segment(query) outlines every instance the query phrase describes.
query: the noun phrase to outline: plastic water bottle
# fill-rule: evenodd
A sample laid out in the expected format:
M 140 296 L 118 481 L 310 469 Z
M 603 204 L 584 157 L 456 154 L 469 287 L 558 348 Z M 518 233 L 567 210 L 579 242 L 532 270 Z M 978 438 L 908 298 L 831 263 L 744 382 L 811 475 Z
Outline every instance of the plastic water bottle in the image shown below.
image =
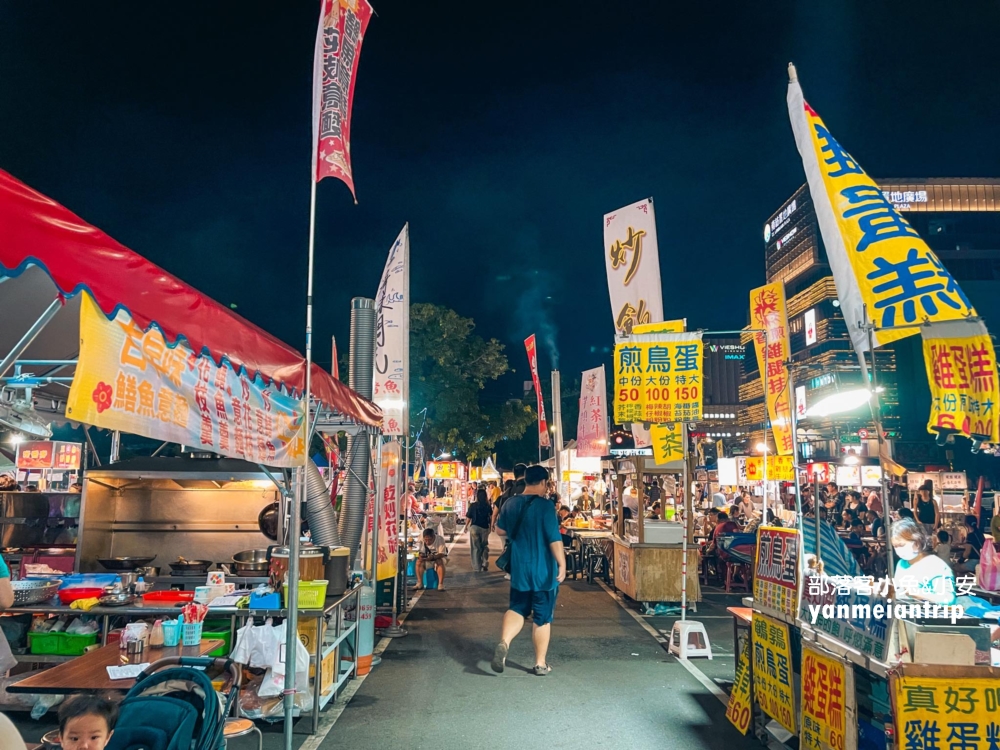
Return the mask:
M 358 595 L 358 610 L 357 619 L 359 631 L 358 636 L 357 676 L 367 675 L 371 669 L 374 644 L 375 630 L 374 623 L 376 607 L 375 591 L 365 579 Z

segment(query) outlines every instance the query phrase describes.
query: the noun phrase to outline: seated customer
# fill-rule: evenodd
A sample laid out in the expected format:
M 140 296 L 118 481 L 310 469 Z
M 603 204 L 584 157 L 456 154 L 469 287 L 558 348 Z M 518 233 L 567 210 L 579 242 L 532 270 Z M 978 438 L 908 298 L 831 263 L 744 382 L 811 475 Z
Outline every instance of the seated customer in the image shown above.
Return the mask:
M 885 535 L 885 531 L 884 521 L 876 510 L 869 508 L 866 514 L 870 535 L 877 539 Z
M 719 544 L 720 539 L 723 535 L 739 533 L 740 529 L 739 526 L 731 520 L 726 512 L 720 512 L 718 515 L 718 523 L 715 528 L 713 534 L 713 547 L 722 559 L 726 559 L 727 555 L 723 551 Z
M 445 567 L 448 553 L 444 540 L 435 533 L 434 529 L 428 528 L 423 532 L 421 549 L 415 564 L 417 580 L 416 590 L 423 590 L 423 577 L 425 570 L 434 569 L 438 577 L 438 590 L 444 590 Z
M 898 561 L 893 579 L 896 600 L 924 601 L 940 605 L 954 605 L 956 601 L 955 577 L 951 567 L 932 552 L 932 539 L 922 524 L 907 518 L 894 523 L 891 529 L 891 542 L 895 556 Z
M 935 554 L 945 562 L 951 565 L 951 552 L 952 548 L 950 535 L 948 531 L 944 529 L 940 529 L 937 533 L 937 543 L 934 550 Z

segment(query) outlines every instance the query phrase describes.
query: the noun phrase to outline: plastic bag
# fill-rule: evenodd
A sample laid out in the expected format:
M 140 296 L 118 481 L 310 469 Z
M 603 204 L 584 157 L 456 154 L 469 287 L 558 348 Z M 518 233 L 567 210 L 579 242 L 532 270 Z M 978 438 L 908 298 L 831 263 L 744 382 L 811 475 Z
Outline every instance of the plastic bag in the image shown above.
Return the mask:
M 274 634 L 280 644 L 277 657 L 265 674 L 259 693 L 260 697 L 268 697 L 280 695 L 284 692 L 286 671 L 285 644 L 287 628 L 285 623 L 272 629 Z M 300 708 L 307 709 L 311 708 L 312 700 L 312 694 L 309 685 L 309 652 L 297 637 L 294 641 L 296 650 L 295 663 L 295 688 L 297 692 L 295 702 Z
M 996 591 L 1000 590 L 1000 553 L 997 552 L 993 543 L 987 540 L 982 549 L 980 563 L 977 567 L 977 577 L 980 588 L 990 591 Z
M 266 625 L 254 626 L 251 621 L 237 631 L 237 644 L 231 656 L 234 662 L 255 668 L 268 668 L 278 661 L 281 643 L 276 634 L 276 628 L 272 627 L 269 619 Z

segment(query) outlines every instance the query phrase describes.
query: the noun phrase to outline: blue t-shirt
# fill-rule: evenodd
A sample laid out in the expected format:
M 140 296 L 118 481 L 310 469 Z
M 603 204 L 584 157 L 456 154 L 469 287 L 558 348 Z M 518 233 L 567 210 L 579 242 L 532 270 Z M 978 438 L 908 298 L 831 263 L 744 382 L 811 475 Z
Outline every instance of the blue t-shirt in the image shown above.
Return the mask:
M 10 578 L 10 572 L 9 568 L 4 560 L 2 556 L 0 556 L 0 578 Z
M 551 591 L 557 588 L 558 565 L 549 547 L 553 543 L 562 543 L 558 520 L 554 504 L 545 497 L 520 495 L 511 498 L 504 504 L 496 525 L 510 536 L 523 507 L 532 500 L 525 512 L 515 539 L 511 539 L 511 588 L 521 591 Z

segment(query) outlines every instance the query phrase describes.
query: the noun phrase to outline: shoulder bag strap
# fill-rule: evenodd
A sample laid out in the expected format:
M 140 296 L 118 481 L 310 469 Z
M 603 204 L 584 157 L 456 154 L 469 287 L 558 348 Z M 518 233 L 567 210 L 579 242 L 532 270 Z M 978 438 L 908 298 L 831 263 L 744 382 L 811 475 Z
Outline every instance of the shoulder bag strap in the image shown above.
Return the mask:
M 516 537 L 527 510 L 537 496 L 532 495 L 529 499 L 527 503 L 525 503 L 520 512 L 513 528 L 512 527 L 510 539 L 513 541 Z

